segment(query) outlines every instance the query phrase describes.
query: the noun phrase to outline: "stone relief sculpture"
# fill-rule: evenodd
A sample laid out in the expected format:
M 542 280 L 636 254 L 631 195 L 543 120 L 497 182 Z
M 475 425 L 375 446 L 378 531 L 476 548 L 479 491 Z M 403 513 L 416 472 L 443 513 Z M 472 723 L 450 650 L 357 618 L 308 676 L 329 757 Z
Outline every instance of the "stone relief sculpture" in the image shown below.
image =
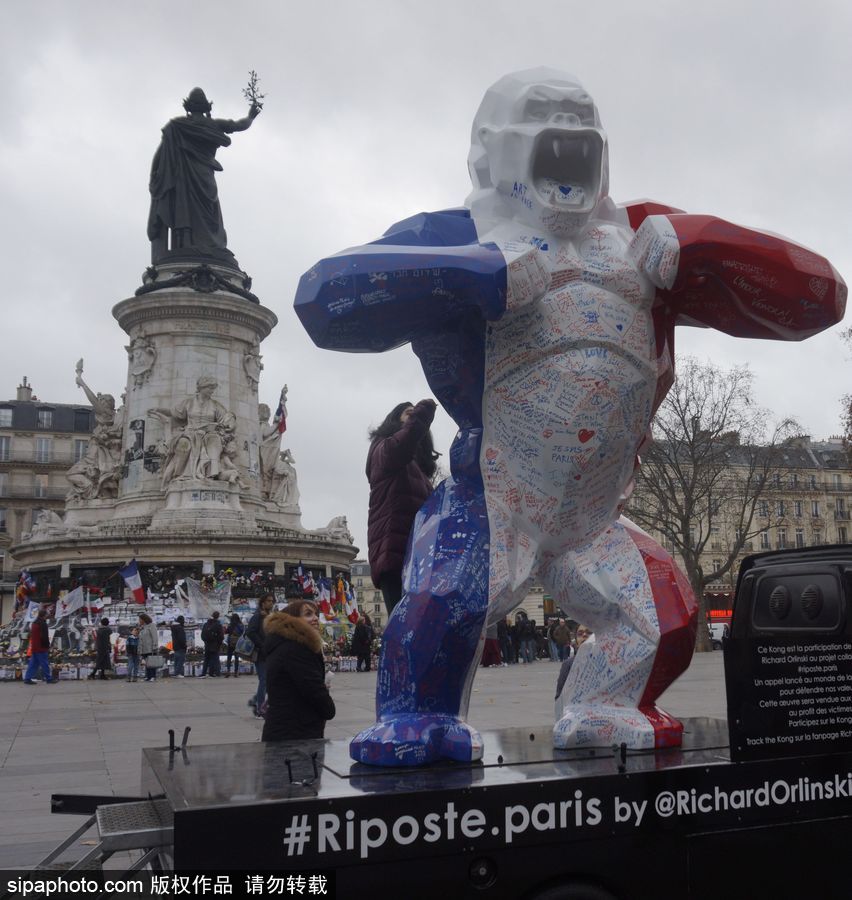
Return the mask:
M 133 378 L 134 388 L 141 386 L 149 377 L 157 358 L 157 351 L 153 341 L 146 336 L 143 330 L 125 347 L 129 358 L 129 373 Z
M 295 461 L 289 448 L 281 452 L 281 424 L 283 420 L 281 413 L 286 391 L 286 386 L 282 392 L 281 404 L 271 424 L 269 423 L 270 409 L 267 404 L 260 404 L 258 408 L 261 438 L 260 455 L 261 496 L 282 506 L 298 510 L 299 498 Z
M 113 498 L 117 496 L 121 462 L 122 427 L 116 413 L 114 396 L 107 394 L 95 393 L 87 386 L 82 377 L 82 359 L 78 362 L 76 382 L 84 391 L 93 408 L 95 424 L 85 455 L 69 469 L 65 476 L 72 486 L 66 500 L 71 502 L 92 499 Z
M 240 475 L 236 465 L 235 416 L 212 397 L 218 385 L 217 380 L 203 375 L 196 383 L 196 393 L 171 409 L 156 408 L 148 410 L 148 414 L 169 426 L 171 430 L 161 471 L 163 487 L 175 480 L 184 479 L 208 479 L 240 484 Z
M 64 535 L 67 529 L 63 520 L 60 515 L 53 510 L 47 509 L 43 509 L 39 513 L 29 534 L 30 540 L 45 540 L 52 536 L 60 535 Z
M 318 531 L 329 536 L 330 538 L 345 541 L 349 543 L 353 543 L 354 539 L 348 528 L 348 524 L 346 516 L 338 516 L 331 519 L 328 525 Z
M 666 550 L 620 515 L 654 412 L 673 382 L 673 330 L 678 323 L 706 325 L 736 337 L 801 341 L 842 319 L 847 289 L 828 259 L 780 237 L 648 201 L 617 206 L 609 196 L 608 143 L 596 105 L 575 77 L 546 68 L 506 75 L 487 91 L 474 121 L 468 165 L 473 185 L 466 207 L 415 215 L 392 226 L 380 240 L 323 259 L 301 278 L 294 307 L 316 345 L 342 351 L 379 352 L 411 342 L 434 394 L 460 427 L 450 453 L 451 475 L 437 487 L 415 518 L 403 576 L 404 595 L 384 630 L 377 682 L 377 723 L 354 738 L 349 750 L 355 761 L 386 766 L 419 765 L 442 757 L 466 762 L 482 758 L 482 736 L 465 721 L 471 686 L 488 624 L 496 622 L 520 602 L 532 577 L 538 579 L 571 617 L 593 627 L 597 642 L 582 645 L 563 689 L 564 709 L 552 735 L 557 748 L 626 746 L 641 749 L 680 745 L 683 725 L 656 705 L 657 698 L 691 662 L 698 608 L 688 583 Z
M 243 366 L 247 377 L 251 385 L 256 388 L 259 384 L 260 374 L 263 369 L 262 358 L 260 350 L 259 342 L 255 341 L 250 348 L 246 350 L 243 359 Z

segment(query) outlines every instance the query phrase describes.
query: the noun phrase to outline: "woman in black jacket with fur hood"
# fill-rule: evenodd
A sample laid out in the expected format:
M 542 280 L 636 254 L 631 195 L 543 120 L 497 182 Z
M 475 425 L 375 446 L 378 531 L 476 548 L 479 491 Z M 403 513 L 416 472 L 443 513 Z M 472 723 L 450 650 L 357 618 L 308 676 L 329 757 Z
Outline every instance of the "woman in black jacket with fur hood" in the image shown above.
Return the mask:
M 264 621 L 264 650 L 266 658 L 266 683 L 268 698 L 268 707 L 262 738 L 264 742 L 318 738 L 324 737 L 325 722 L 335 716 L 335 706 L 326 685 L 317 607 L 309 601 L 297 600 L 288 605 L 283 611 L 269 614 Z

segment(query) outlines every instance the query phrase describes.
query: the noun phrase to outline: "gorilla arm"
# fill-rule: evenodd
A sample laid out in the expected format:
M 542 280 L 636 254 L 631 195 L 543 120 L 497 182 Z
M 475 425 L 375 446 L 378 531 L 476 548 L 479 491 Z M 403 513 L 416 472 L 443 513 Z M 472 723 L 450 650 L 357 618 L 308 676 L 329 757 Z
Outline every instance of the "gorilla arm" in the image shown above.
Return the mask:
M 301 278 L 295 300 L 296 313 L 313 340 L 319 347 L 354 352 L 378 352 L 391 349 L 458 318 L 473 307 L 487 320 L 497 320 L 507 308 L 522 305 L 544 294 L 549 284 L 549 272 L 537 248 L 526 248 L 509 263 L 494 243 L 479 243 L 474 225 L 467 210 L 452 210 L 438 213 L 423 213 L 395 225 L 379 240 L 320 261 Z
M 848 291 L 843 280 L 826 258 L 781 237 L 736 225 L 714 217 L 652 210 L 639 226 L 629 251 L 638 265 L 660 290 L 660 298 L 680 324 L 695 324 L 714 328 L 732 336 L 782 340 L 803 340 L 841 321 Z

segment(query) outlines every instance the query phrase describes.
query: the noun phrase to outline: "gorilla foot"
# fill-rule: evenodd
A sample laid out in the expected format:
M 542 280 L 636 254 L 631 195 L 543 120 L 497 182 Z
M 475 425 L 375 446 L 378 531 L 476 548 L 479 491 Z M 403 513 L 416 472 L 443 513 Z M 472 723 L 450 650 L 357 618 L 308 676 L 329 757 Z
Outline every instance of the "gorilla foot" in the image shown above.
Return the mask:
M 592 704 L 586 705 L 579 704 L 564 707 L 562 718 L 554 726 L 554 747 L 558 749 L 574 749 L 588 747 L 608 747 L 625 742 L 629 749 L 648 750 L 657 748 L 681 746 L 682 724 L 656 707 L 634 708 Z
M 446 715 L 415 714 L 400 714 L 379 722 L 358 734 L 350 743 L 350 755 L 356 762 L 380 766 L 418 766 L 445 759 L 461 762 L 469 762 L 481 759 L 483 750 L 482 740 L 479 733 L 460 719 Z

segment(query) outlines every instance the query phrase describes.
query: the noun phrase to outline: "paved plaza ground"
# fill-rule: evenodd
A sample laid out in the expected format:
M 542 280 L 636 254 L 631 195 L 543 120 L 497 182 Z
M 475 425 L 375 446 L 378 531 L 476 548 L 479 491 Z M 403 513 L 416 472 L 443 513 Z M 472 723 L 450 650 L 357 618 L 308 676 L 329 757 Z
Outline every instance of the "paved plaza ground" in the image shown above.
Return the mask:
M 0 867 L 23 867 L 34 864 L 78 826 L 79 817 L 50 814 L 51 793 L 135 795 L 140 791 L 141 747 L 167 745 L 170 727 L 180 736 L 186 724 L 191 726 L 190 745 L 259 741 L 262 722 L 253 718 L 246 701 L 257 681 L 252 675 L 233 679 L 166 679 L 151 685 L 123 681 L 64 681 L 54 685 L 27 686 L 19 682 L 0 682 Z M 479 670 L 474 686 L 468 720 L 480 729 L 514 726 L 540 726 L 553 723 L 553 692 L 559 665 L 545 661 L 532 664 Z M 721 652 L 697 654 L 688 672 L 665 693 L 661 705 L 675 715 L 726 717 Z M 327 726 L 326 737 L 344 740 L 374 721 L 375 672 L 335 674 L 332 686 L 338 716 Z

